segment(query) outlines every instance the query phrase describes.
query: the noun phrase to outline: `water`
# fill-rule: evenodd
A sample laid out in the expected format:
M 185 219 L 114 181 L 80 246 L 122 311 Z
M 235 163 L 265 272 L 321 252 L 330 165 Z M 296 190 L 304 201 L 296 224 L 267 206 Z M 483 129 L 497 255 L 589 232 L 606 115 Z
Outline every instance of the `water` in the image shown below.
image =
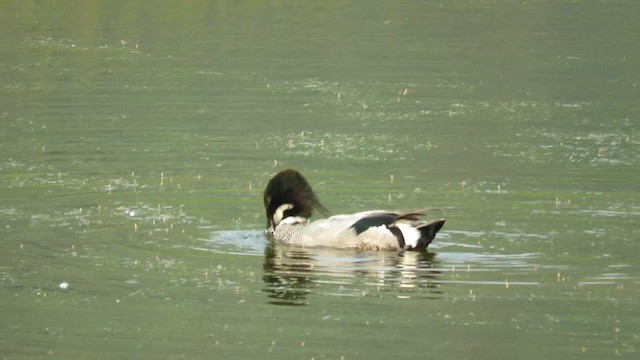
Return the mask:
M 0 157 L 0 353 L 3 358 L 449 358 L 636 358 L 639 350 L 638 291 L 638 149 L 638 8 L 636 3 L 558 2 L 491 4 L 483 2 L 313 3 L 287 6 L 278 2 L 213 3 L 201 2 L 155 4 L 123 2 L 69 4 L 6 1 L 0 4 L 1 24 Z M 375 208 L 441 207 L 448 222 L 427 253 L 370 252 L 288 248 L 265 239 L 261 192 L 269 178 L 286 166 L 300 169 L 333 214 Z

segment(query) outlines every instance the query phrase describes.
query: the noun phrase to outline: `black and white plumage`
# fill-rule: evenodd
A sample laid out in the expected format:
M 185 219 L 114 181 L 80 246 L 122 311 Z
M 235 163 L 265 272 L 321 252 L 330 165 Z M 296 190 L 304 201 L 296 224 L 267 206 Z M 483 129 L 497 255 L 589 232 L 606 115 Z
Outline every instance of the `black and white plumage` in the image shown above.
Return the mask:
M 445 222 L 445 218 L 427 221 L 420 220 L 420 216 L 425 215 L 430 209 L 395 211 L 374 210 L 342 215 L 337 215 L 311 222 L 310 217 L 315 209 L 326 215 L 327 211 L 317 198 L 305 178 L 296 170 L 288 169 L 280 172 L 270 180 L 264 192 L 264 203 L 267 219 L 268 232 L 277 240 L 290 245 L 310 247 L 324 246 L 322 247 L 392 250 L 404 249 L 411 250 L 426 249 Z

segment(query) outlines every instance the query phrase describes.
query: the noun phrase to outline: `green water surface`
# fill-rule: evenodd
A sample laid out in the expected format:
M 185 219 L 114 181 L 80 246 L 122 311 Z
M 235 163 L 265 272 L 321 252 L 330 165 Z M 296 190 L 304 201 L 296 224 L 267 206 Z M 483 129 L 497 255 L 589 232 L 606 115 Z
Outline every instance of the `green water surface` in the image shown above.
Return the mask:
M 198 1 L 176 2 L 100 1 L 68 2 L 0 1 L 0 358 L 172 359 L 181 358 L 234 359 L 574 359 L 637 358 L 640 347 L 638 242 L 640 237 L 639 148 L 640 10 L 637 1 L 563 1 L 497 2 L 471 1 L 370 1 L 364 2 Z M 427 253 L 288 248 L 265 239 L 262 190 L 271 176 L 289 166 L 302 171 L 322 201 L 335 214 L 373 209 L 439 207 L 448 221 Z

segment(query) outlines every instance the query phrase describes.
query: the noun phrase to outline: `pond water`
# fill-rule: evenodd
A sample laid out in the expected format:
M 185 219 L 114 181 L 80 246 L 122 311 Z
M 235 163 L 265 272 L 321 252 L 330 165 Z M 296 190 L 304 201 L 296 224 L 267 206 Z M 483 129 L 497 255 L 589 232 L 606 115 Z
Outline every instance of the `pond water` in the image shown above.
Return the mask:
M 640 151 L 638 86 L 640 63 L 638 2 L 547 1 L 497 3 L 471 0 L 443 2 L 207 2 L 63 2 L 6 1 L 0 2 L 0 122 L 0 357 L 5 358 L 209 358 L 384 359 L 393 358 L 496 359 L 572 359 L 637 358 L 640 347 L 638 241 L 640 237 Z M 335 214 L 378 208 L 440 207 L 448 222 L 426 253 L 288 248 L 265 239 L 261 191 L 277 170 L 294 167 L 306 175 L 324 204 Z

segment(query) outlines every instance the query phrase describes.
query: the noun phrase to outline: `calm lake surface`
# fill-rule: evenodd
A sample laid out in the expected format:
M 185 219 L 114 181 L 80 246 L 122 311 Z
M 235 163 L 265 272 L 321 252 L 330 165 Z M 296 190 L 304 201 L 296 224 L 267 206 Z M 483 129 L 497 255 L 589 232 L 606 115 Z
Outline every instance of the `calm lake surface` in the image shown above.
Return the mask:
M 337 2 L 164 2 L 98 1 L 72 2 L 0 1 L 0 358 L 172 359 L 177 358 L 272 359 L 637 359 L 640 351 L 640 270 L 638 266 L 640 231 L 640 95 L 640 7 L 638 1 L 570 1 L 494 2 L 472 1 Z M 426 253 L 286 248 L 265 238 L 262 190 L 271 176 L 289 166 L 302 171 L 332 214 L 382 208 L 440 207 L 448 222 Z

